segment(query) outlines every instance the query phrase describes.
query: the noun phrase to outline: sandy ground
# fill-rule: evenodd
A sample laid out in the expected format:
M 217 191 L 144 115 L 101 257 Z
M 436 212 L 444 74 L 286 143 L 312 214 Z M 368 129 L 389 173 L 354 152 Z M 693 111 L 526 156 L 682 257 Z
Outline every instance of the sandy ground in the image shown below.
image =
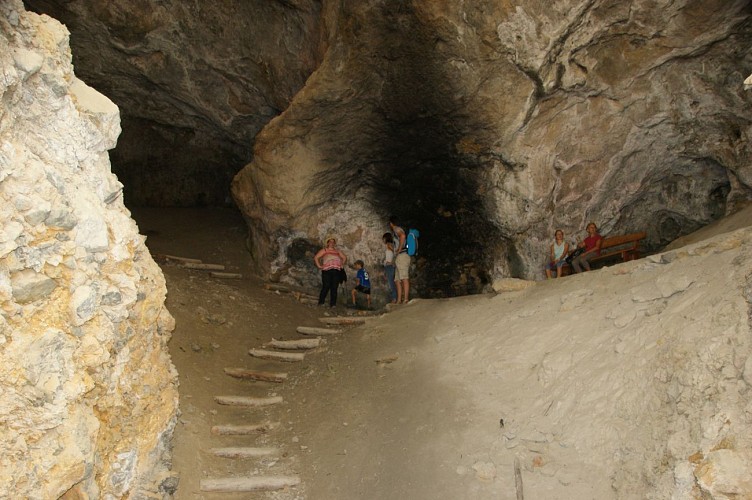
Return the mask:
M 242 280 L 220 280 L 164 262 L 168 291 L 167 306 L 177 321 L 170 349 L 180 380 L 181 414 L 174 438 L 174 469 L 182 476 L 176 498 L 375 499 L 518 499 L 524 487 L 525 498 L 553 499 L 667 498 L 677 490 L 672 470 L 686 457 L 713 445 L 711 434 L 695 440 L 705 421 L 670 401 L 701 401 L 704 413 L 734 414 L 739 401 L 718 396 L 710 408 L 706 392 L 680 381 L 705 377 L 719 385 L 742 375 L 735 363 L 749 353 L 748 308 L 739 288 L 752 272 L 749 233 L 738 232 L 720 242 L 563 279 L 533 284 L 512 281 L 506 293 L 441 300 L 415 300 L 386 314 L 369 316 L 365 324 L 325 338 L 325 345 L 309 353 L 301 364 L 255 360 L 246 353 L 273 339 L 300 339 L 295 326 L 320 326 L 321 308 L 299 304 L 291 294 L 266 292 L 260 279 L 248 276 L 249 257 L 243 249 L 244 223 L 235 212 L 228 210 L 135 210 L 133 215 L 153 254 L 179 255 L 227 265 L 227 271 L 244 273 Z M 201 479 L 294 474 L 301 478 L 300 485 L 275 492 L 217 494 L 199 491 Z M 288 372 L 288 380 L 281 384 L 237 380 L 222 373 L 227 366 Z M 262 397 L 282 395 L 283 403 L 255 410 L 218 405 L 213 397 L 223 395 Z M 250 436 L 215 436 L 209 431 L 213 425 L 267 422 L 279 422 L 274 430 Z M 240 460 L 213 457 L 211 447 L 278 447 L 275 456 Z M 749 425 L 733 441 L 741 447 L 748 446 Z M 730 356 L 721 381 L 716 380 L 717 365 Z M 701 357 L 692 351 L 714 339 Z M 354 314 L 353 310 L 338 308 L 337 315 Z M 730 353 L 717 346 L 738 346 Z

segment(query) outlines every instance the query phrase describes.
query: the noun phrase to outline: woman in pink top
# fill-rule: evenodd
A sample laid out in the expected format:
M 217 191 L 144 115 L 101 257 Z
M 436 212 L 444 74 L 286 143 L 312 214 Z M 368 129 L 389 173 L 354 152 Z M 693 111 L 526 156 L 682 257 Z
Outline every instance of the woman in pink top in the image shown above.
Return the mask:
M 328 292 L 330 296 L 330 306 L 335 308 L 337 300 L 337 292 L 342 270 L 346 262 L 347 258 L 341 251 L 336 248 L 336 240 L 332 235 L 326 238 L 325 246 L 314 257 L 315 264 L 322 272 L 322 288 L 319 297 L 318 305 L 323 306 Z
M 596 224 L 594 222 L 590 222 L 586 228 L 588 235 L 583 241 L 579 243 L 578 247 L 585 249 L 585 252 L 572 260 L 572 266 L 575 272 L 577 273 L 584 272 L 582 268 L 584 265 L 585 271 L 591 271 L 589 260 L 600 255 L 600 251 L 603 237 L 598 232 Z

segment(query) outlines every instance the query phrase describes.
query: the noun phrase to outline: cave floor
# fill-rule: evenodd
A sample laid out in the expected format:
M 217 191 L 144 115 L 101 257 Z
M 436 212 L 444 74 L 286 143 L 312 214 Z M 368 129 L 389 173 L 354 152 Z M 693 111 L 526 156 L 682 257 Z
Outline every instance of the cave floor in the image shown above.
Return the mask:
M 736 319 L 746 325 L 746 314 L 714 314 L 715 303 L 738 300 L 739 266 L 746 266 L 742 232 L 707 242 L 707 248 L 719 251 L 685 252 L 659 270 L 656 259 L 634 261 L 508 293 L 413 301 L 388 313 L 369 316 L 365 325 L 346 328 L 341 334 L 324 336 L 324 345 L 306 353 L 303 362 L 285 363 L 252 358 L 247 352 L 272 340 L 299 339 L 296 326 L 323 327 L 319 319 L 331 311 L 298 302 L 292 294 L 267 291 L 262 280 L 250 275 L 250 258 L 245 248 L 246 225 L 236 211 L 215 209 L 157 209 L 132 211 L 149 248 L 162 267 L 169 292 L 165 303 L 177 322 L 168 348 L 179 377 L 180 413 L 173 437 L 173 470 L 180 478 L 176 499 L 411 499 L 475 499 L 516 500 L 524 485 L 525 497 L 611 500 L 642 490 L 657 498 L 669 498 L 672 481 L 634 484 L 634 474 L 661 445 L 654 436 L 670 435 L 672 419 L 642 403 L 654 383 L 654 366 L 666 366 L 660 350 L 647 349 L 670 332 L 683 332 L 670 342 L 679 343 L 692 330 L 700 338 L 707 331 L 742 332 L 747 327 L 727 328 Z M 298 476 L 300 484 L 277 491 L 249 493 L 217 493 L 201 491 L 202 479 Z M 202 270 L 190 270 L 161 258 L 165 254 L 201 259 L 205 263 L 224 264 L 227 272 L 243 274 L 242 279 L 219 279 Z M 288 373 L 284 383 L 244 381 L 225 375 L 225 367 Z M 269 432 L 236 436 L 212 435 L 212 426 L 253 424 L 278 422 Z M 216 457 L 213 448 L 277 448 L 268 456 L 240 459 Z M 282 397 L 278 404 L 253 408 L 217 404 L 216 396 L 252 398 Z M 717 224 L 713 231 L 723 233 L 749 224 L 751 207 Z M 656 280 L 677 285 L 676 299 L 670 304 L 654 293 Z M 644 303 L 632 297 L 654 297 L 656 314 L 641 314 Z M 624 461 L 613 451 L 620 446 L 635 450 L 634 463 Z M 583 330 L 583 301 L 592 299 L 586 307 L 591 326 Z M 692 337 L 675 352 L 690 351 L 698 342 Z M 631 429 L 624 437 L 606 437 L 615 428 Z M 338 316 L 358 313 L 343 306 L 334 311 Z M 612 402 L 615 393 L 623 394 L 622 405 Z M 684 315 L 689 303 L 695 316 Z M 630 485 L 614 484 L 622 476 Z M 617 325 L 624 317 L 630 329 Z
M 421 447 L 413 425 L 404 425 L 407 420 L 416 420 L 423 429 L 426 416 L 442 414 L 455 396 L 432 383 L 418 364 L 404 364 L 413 346 L 411 338 L 388 326 L 345 328 L 342 335 L 323 337 L 323 346 L 307 353 L 303 363 L 284 363 L 253 358 L 247 352 L 274 339 L 281 340 L 305 338 L 295 332 L 297 326 L 325 327 L 318 319 L 330 310 L 299 303 L 292 294 L 267 291 L 261 279 L 250 275 L 250 256 L 245 250 L 245 223 L 236 211 L 229 209 L 132 209 L 133 214 L 151 252 L 164 272 L 168 291 L 166 306 L 177 322 L 168 348 L 179 375 L 180 413 L 173 439 L 173 470 L 181 477 L 175 499 L 242 499 L 255 498 L 293 499 L 408 498 L 453 498 L 442 483 L 424 475 L 437 473 L 451 478 L 456 472 L 430 466 L 438 458 L 429 450 L 419 451 L 422 464 L 410 464 L 406 447 L 414 441 L 414 451 Z M 224 493 L 202 492 L 200 482 L 208 479 L 299 475 L 301 484 L 278 491 L 250 493 Z M 226 272 L 243 274 L 242 279 L 215 279 L 207 271 L 190 270 L 162 258 L 166 254 L 226 265 Z M 223 373 L 226 367 L 288 373 L 288 379 L 282 384 L 235 379 Z M 283 403 L 256 409 L 221 405 L 213 399 L 217 396 L 265 397 L 282 395 Z M 277 448 L 279 453 L 261 458 L 233 459 L 213 456 L 212 448 L 245 447 Z M 244 436 L 213 435 L 213 425 L 246 425 L 276 421 L 280 425 L 271 431 Z M 336 315 L 359 314 L 343 306 L 341 295 Z M 412 392 L 399 391 L 405 379 L 412 379 Z M 425 395 L 419 402 L 409 396 L 416 390 Z M 387 344 L 383 336 L 391 330 L 395 335 Z M 393 369 L 402 363 L 408 372 Z M 436 489 L 419 486 L 433 482 Z M 390 363 L 401 356 L 400 363 Z
M 200 480 L 257 475 L 287 475 L 300 473 L 300 454 L 308 452 L 301 449 L 295 426 L 298 416 L 292 414 L 295 407 L 288 402 L 283 385 L 290 385 L 294 377 L 306 369 L 305 364 L 257 360 L 248 354 L 249 349 L 258 348 L 272 339 L 298 338 L 295 326 L 317 323 L 316 308 L 299 304 L 291 295 L 274 293 L 264 289 L 262 280 L 250 274 L 250 256 L 245 250 L 246 225 L 236 210 L 228 209 L 137 209 L 131 210 L 141 233 L 147 236 L 147 246 L 164 272 L 168 291 L 166 306 L 177 321 L 168 349 L 179 376 L 180 413 L 173 439 L 173 469 L 180 477 L 176 499 L 215 498 L 306 498 L 304 485 L 274 493 L 213 493 L 200 491 Z M 213 400 L 217 396 L 265 397 L 283 395 L 283 403 L 276 408 L 253 409 L 220 405 Z M 223 264 L 227 273 L 242 273 L 242 279 L 219 279 L 211 277 L 208 270 L 188 270 L 173 261 L 163 259 L 164 255 L 201 259 L 202 263 Z M 225 368 L 242 368 L 289 373 L 290 380 L 283 384 L 235 379 L 223 373 Z M 215 457 L 209 450 L 228 447 L 278 447 L 281 454 L 255 459 L 235 459 Z M 217 425 L 248 425 L 268 421 L 281 422 L 272 432 L 240 436 L 212 435 L 211 428 Z

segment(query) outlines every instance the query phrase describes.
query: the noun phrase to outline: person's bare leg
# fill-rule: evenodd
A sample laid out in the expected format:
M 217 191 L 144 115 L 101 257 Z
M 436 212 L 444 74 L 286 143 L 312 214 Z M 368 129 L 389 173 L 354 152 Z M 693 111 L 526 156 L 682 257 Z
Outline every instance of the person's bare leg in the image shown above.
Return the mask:
M 562 276 L 563 266 L 557 266 L 557 278 L 560 278 Z
M 397 299 L 396 303 L 399 304 L 401 303 L 402 293 L 402 280 L 395 280 L 395 285 L 397 293 Z
M 409 279 L 405 279 L 404 281 L 403 279 L 404 297 L 404 303 L 408 303 L 409 299 L 409 287 L 410 289 L 409 283 Z
M 353 289 L 351 294 L 352 296 L 352 304 L 355 305 L 356 305 L 356 291 L 357 290 Z
M 545 271 L 546 273 L 547 279 L 551 279 L 552 277 L 551 271 L 550 271 L 547 267 Z

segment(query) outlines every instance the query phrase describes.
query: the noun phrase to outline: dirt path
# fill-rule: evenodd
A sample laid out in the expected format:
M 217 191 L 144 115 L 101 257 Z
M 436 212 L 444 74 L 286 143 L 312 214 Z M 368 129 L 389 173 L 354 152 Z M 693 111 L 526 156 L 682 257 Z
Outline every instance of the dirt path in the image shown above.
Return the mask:
M 315 306 L 301 304 L 291 294 L 268 291 L 260 279 L 249 274 L 250 259 L 244 248 L 245 227 L 235 211 L 215 209 L 140 209 L 133 212 L 142 234 L 147 235 L 147 245 L 160 263 L 168 283 L 167 306 L 177 321 L 169 349 L 180 379 L 180 416 L 174 436 L 173 467 L 181 477 L 176 499 L 213 498 L 353 498 L 348 492 L 358 491 L 362 485 L 350 484 L 343 470 L 355 466 L 364 468 L 363 484 L 380 479 L 365 463 L 352 464 L 352 456 L 360 462 L 371 460 L 362 451 L 373 448 L 362 439 L 374 435 L 365 426 L 363 417 L 373 411 L 384 411 L 377 399 L 365 399 L 364 395 L 392 394 L 394 374 L 390 365 L 399 354 L 390 351 L 379 352 L 363 340 L 375 340 L 384 332 L 380 329 L 342 327 L 344 334 L 322 337 L 322 346 L 306 353 L 302 363 L 285 363 L 252 358 L 247 352 L 274 339 L 283 340 L 317 337 L 297 334 L 296 326 L 327 327 L 319 321 L 323 311 Z M 301 477 L 301 485 L 275 492 L 255 493 L 202 493 L 200 480 L 231 477 L 288 476 L 293 474 Z M 212 279 L 207 271 L 185 269 L 176 262 L 161 258 L 166 254 L 226 265 L 226 272 L 243 274 L 243 279 Z M 278 448 L 279 453 L 260 458 L 233 459 L 214 457 L 209 450 L 226 447 L 251 447 Z M 284 384 L 230 378 L 224 368 L 242 368 L 288 374 Z M 282 396 L 282 403 L 260 408 L 248 408 L 220 405 L 214 399 L 218 396 L 237 396 L 259 398 Z M 272 430 L 240 436 L 214 435 L 212 426 L 268 423 L 279 424 Z M 348 315 L 354 312 L 339 306 L 335 314 Z M 382 460 L 384 443 L 379 443 L 377 448 Z

